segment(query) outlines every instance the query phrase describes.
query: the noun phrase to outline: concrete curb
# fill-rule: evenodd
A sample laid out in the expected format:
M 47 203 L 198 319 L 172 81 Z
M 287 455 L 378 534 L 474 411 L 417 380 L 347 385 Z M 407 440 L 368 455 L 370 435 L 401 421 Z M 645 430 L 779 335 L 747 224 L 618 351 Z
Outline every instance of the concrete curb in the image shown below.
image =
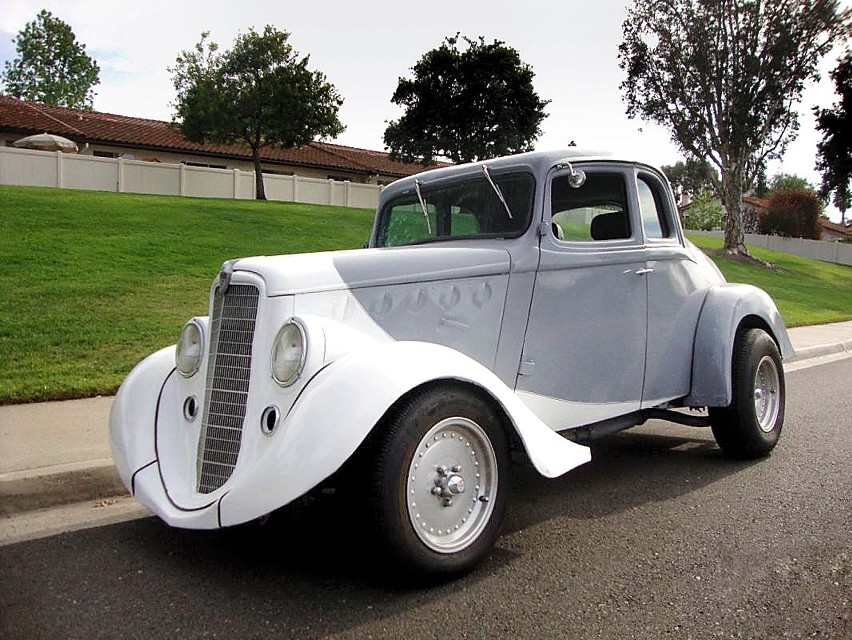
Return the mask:
M 80 502 L 95 501 L 128 495 L 111 461 L 106 465 L 90 466 L 63 472 L 47 474 L 34 473 L 0 481 L 0 518 L 12 517 L 22 513 Z
M 846 352 L 852 352 L 852 339 L 847 341 L 809 346 L 796 349 L 796 357 L 795 361 L 799 361 L 816 357 Z

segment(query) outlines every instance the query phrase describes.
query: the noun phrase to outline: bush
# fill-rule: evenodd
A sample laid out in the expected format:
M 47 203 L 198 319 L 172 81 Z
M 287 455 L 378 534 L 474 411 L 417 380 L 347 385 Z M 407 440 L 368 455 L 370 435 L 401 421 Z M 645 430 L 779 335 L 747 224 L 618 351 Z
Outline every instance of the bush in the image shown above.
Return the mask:
M 766 211 L 761 220 L 760 232 L 764 234 L 791 237 L 799 237 L 819 240 L 822 236 L 822 229 L 818 221 L 822 212 L 822 205 L 817 195 L 812 190 L 779 189 L 771 195 Z
M 724 209 L 711 191 L 705 189 L 695 197 L 693 201 L 684 212 L 683 217 L 685 228 L 691 230 L 700 230 L 709 231 L 723 228 Z

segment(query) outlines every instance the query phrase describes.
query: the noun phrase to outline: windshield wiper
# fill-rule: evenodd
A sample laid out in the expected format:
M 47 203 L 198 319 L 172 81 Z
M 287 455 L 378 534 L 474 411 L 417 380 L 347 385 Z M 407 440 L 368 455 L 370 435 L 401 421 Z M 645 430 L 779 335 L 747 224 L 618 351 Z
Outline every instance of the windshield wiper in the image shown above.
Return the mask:
M 508 215 L 509 219 L 513 219 L 511 211 L 505 198 L 500 188 L 496 184 L 490 175 L 490 171 L 487 165 L 482 165 L 482 170 L 485 176 L 496 194 L 503 205 Z
M 416 194 L 418 198 L 426 223 L 428 233 L 431 237 L 432 233 L 431 225 L 427 208 L 425 201 L 422 195 L 420 186 L 421 184 L 420 180 L 415 179 L 414 183 Z

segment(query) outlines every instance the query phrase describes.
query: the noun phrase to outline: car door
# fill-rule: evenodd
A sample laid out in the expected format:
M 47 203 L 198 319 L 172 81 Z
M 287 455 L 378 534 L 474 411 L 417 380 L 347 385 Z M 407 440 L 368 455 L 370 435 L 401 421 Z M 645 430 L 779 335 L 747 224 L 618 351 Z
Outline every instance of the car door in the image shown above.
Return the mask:
M 636 170 L 636 186 L 646 249 L 649 314 L 646 363 L 642 407 L 653 407 L 688 394 L 690 389 L 693 350 L 696 325 L 708 288 L 716 282 L 711 272 L 699 266 L 685 246 L 676 219 L 676 208 L 663 178 L 657 172 L 641 167 Z
M 544 223 L 540 243 L 540 263 L 535 283 L 516 389 L 519 396 L 551 429 L 562 430 L 626 414 L 640 409 L 644 374 L 648 307 L 646 256 L 637 208 L 632 165 L 608 164 L 582 165 L 587 179 L 582 186 L 572 187 L 567 180 L 573 168 L 557 168 L 550 173 L 545 191 Z

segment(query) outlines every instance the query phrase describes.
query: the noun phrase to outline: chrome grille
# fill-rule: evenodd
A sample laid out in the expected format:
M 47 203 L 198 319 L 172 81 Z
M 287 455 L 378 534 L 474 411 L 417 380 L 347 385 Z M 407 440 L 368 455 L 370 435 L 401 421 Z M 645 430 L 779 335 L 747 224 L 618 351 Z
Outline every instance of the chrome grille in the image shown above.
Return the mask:
M 252 347 L 259 296 L 256 286 L 244 284 L 231 284 L 223 295 L 215 294 L 210 324 L 210 352 L 208 363 L 204 409 L 198 456 L 198 493 L 209 493 L 221 487 L 230 477 L 238 459 L 249 388 Z

